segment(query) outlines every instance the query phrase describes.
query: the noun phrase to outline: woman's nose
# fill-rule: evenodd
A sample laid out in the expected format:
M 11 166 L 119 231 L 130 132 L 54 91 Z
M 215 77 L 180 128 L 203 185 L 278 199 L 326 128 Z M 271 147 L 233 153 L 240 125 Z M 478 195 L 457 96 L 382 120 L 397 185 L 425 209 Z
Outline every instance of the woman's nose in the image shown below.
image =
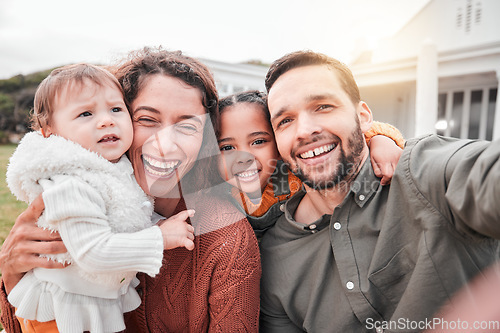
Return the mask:
M 158 150 L 161 155 L 166 155 L 171 152 L 175 150 L 177 146 L 176 137 L 174 134 L 173 126 L 166 126 L 156 132 L 151 138 L 153 147 Z

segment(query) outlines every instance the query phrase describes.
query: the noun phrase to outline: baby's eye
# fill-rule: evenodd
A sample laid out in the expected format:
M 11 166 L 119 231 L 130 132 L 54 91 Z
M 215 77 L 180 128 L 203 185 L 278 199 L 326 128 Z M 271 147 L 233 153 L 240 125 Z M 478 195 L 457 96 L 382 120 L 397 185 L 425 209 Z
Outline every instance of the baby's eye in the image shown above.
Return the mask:
M 230 145 L 224 145 L 219 148 L 221 152 L 222 151 L 227 151 L 234 150 L 235 148 L 234 146 Z
M 260 145 L 265 143 L 268 142 L 267 140 L 263 139 L 257 139 L 253 141 L 252 144 L 253 145 Z
M 88 111 L 86 111 L 81 113 L 77 116 L 80 117 L 87 117 L 92 115 L 92 113 Z
M 110 110 L 113 112 L 120 112 L 124 110 L 120 107 L 114 107 Z

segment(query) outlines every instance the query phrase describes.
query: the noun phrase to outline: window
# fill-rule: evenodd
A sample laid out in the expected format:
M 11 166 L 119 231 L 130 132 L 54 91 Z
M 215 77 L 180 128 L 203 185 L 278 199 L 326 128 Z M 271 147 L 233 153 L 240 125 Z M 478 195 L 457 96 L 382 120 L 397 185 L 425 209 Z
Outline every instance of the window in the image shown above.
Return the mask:
M 485 87 L 456 91 L 451 91 L 441 92 L 438 96 L 438 119 L 436 123 L 437 134 L 459 138 L 480 139 L 492 140 L 493 136 L 493 131 L 497 92 L 497 88 Z

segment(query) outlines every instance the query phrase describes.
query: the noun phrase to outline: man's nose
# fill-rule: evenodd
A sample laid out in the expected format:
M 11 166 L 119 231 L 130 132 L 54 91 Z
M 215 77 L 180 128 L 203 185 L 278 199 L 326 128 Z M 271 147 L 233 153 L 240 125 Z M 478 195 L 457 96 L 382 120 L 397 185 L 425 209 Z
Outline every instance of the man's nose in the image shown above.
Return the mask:
M 314 117 L 307 112 L 303 112 L 303 113 L 299 115 L 296 121 L 296 135 L 298 139 L 304 139 L 309 137 L 314 134 L 317 134 L 321 132 L 321 126 Z

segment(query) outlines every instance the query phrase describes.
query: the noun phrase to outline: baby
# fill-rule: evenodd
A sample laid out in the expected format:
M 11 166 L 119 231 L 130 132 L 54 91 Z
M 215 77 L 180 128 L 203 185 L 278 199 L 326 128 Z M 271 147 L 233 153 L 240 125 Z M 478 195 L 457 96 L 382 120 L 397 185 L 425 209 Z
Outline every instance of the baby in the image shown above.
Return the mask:
M 141 301 L 135 289 L 139 281 L 135 276 L 138 271 L 154 276 L 162 266 L 163 250 L 179 247 L 194 248 L 194 229 L 185 221 L 195 213 L 191 210 L 184 211 L 156 226 L 150 223 L 153 204 L 135 181 L 131 164 L 125 155 L 133 140 L 132 122 L 123 98 L 121 86 L 111 73 L 100 67 L 88 64 L 75 64 L 56 69 L 39 85 L 35 96 L 33 122 L 36 131 L 26 134 L 11 158 L 7 173 L 8 186 L 18 199 L 31 202 L 42 192 L 46 210 L 37 223 L 40 227 L 59 232 L 68 252 L 64 254 L 47 256 L 48 259 L 71 264 L 64 268 L 56 270 L 36 268 L 28 272 L 9 294 L 8 299 L 14 307 L 24 332 L 54 331 L 67 332 L 117 332 L 125 329 L 123 314 L 138 307 Z

